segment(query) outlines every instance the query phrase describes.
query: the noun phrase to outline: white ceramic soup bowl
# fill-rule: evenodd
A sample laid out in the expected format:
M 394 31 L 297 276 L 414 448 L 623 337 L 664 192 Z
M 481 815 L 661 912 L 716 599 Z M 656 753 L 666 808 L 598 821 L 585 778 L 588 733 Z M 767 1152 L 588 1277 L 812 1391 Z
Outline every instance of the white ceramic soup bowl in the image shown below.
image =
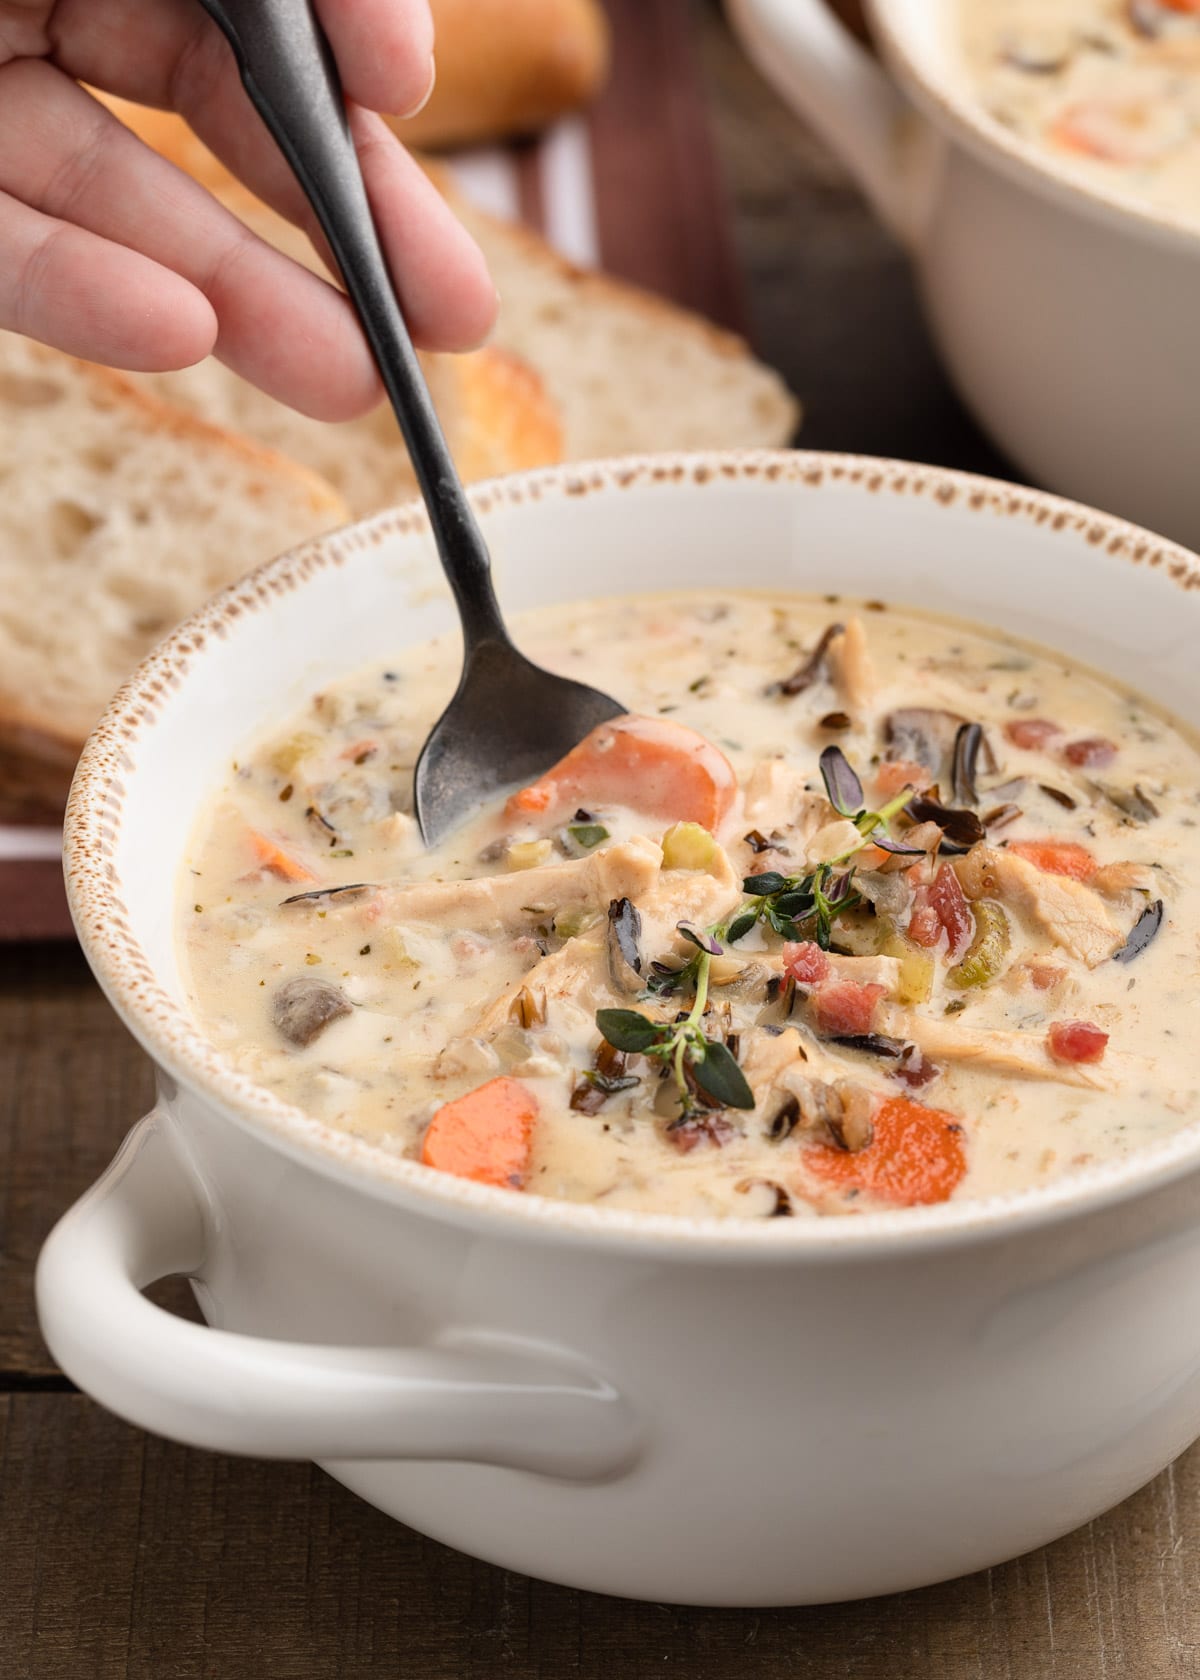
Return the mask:
M 1200 269 L 1200 231 L 1116 191 L 1105 193 L 999 125 L 977 104 L 956 60 L 953 12 L 967 0 L 867 0 L 867 10 L 887 68 L 880 68 L 819 0 L 726 0 L 731 18 L 760 70 L 850 165 L 880 215 L 913 257 L 931 328 L 960 392 L 1001 447 L 1035 480 L 1200 546 L 1200 480 L 1195 465 L 1200 423 L 1200 334 L 1196 330 Z
M 772 1605 L 885 1593 L 992 1565 L 1077 1526 L 1139 1487 L 1200 1433 L 1200 1127 L 1133 1157 L 1006 1200 L 817 1221 L 695 1222 L 555 1202 L 463 1182 L 332 1132 L 252 1085 L 209 1046 L 185 1009 L 173 929 L 177 868 L 199 808 L 252 732 L 298 707 L 318 686 L 442 630 L 453 620 L 421 511 L 409 507 L 312 543 L 222 595 L 165 643 L 117 698 L 84 754 L 67 815 L 67 874 L 78 933 L 101 985 L 159 1068 L 159 1099 L 100 1182 L 56 1227 L 38 1265 L 43 1332 L 66 1372 L 107 1407 L 144 1427 L 209 1449 L 315 1459 L 362 1497 L 435 1538 L 520 1571 L 603 1592 L 712 1605 Z M 507 607 L 676 585 L 836 591 L 935 608 L 1052 643 L 1200 723 L 1200 560 L 1131 527 L 1046 496 L 938 470 L 844 457 L 784 453 L 655 459 L 546 471 L 476 492 Z M 209 1328 L 167 1316 L 138 1292 L 165 1272 L 190 1274 Z

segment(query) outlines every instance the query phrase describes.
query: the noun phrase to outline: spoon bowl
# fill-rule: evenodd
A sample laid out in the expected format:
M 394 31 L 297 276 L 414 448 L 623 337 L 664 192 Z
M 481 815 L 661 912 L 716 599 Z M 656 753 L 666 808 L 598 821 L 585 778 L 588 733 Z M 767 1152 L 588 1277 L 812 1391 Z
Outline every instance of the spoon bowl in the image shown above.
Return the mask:
M 425 843 L 432 845 L 452 830 L 482 799 L 508 782 L 534 778 L 576 745 L 592 728 L 627 709 L 605 694 L 546 672 L 521 655 L 509 637 L 493 587 L 489 553 L 452 459 L 416 355 L 373 220 L 346 114 L 335 62 L 309 0 L 200 0 L 234 51 L 247 92 L 314 208 L 359 318 L 401 429 L 425 501 L 442 565 L 456 599 L 464 637 L 463 671 L 456 694 L 421 750 L 413 782 L 414 811 Z
M 511 642 L 488 641 L 478 644 L 465 661 L 458 688 L 424 743 L 414 773 L 414 806 L 425 842 L 431 846 L 453 831 L 480 803 L 510 784 L 532 782 L 594 728 L 627 710 L 601 691 L 546 671 L 525 657 Z

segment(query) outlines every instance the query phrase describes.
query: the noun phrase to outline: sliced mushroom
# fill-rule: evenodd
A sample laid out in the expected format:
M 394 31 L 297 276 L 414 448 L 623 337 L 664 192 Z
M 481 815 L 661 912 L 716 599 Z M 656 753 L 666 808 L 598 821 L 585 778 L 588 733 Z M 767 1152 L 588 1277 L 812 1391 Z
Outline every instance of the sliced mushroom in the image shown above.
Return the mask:
M 281 984 L 275 992 L 272 1001 L 272 1017 L 275 1025 L 284 1038 L 301 1048 L 309 1045 L 331 1022 L 352 1012 L 352 1006 L 340 988 L 326 981 L 308 976 L 299 976 Z
M 1130 790 L 1109 784 L 1095 783 L 1095 788 L 1111 804 L 1134 823 L 1142 824 L 1153 820 L 1159 816 L 1159 810 L 1137 783 Z

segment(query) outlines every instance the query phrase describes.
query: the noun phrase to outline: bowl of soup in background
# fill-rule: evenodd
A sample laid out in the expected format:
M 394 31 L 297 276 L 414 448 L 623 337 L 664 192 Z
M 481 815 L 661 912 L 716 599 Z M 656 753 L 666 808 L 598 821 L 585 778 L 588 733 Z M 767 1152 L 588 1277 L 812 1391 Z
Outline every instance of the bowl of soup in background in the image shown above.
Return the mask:
M 38 1266 L 38 1307 L 48 1344 L 66 1372 L 101 1403 L 140 1426 L 208 1449 L 313 1459 L 371 1503 L 431 1536 L 501 1565 L 581 1588 L 658 1600 L 732 1606 L 828 1601 L 905 1589 L 997 1563 L 1084 1523 L 1152 1477 L 1200 1432 L 1200 1135 L 1196 1126 L 1021 1194 L 825 1220 L 704 1220 L 561 1202 L 457 1179 L 323 1125 L 253 1083 L 207 1041 L 188 1008 L 174 915 L 179 872 L 199 811 L 249 736 L 325 684 L 442 632 L 454 622 L 422 510 L 407 507 L 323 538 L 255 572 L 174 632 L 118 696 L 84 752 L 67 817 L 67 877 L 76 926 L 99 983 L 159 1069 L 159 1099 L 102 1178 L 51 1234 Z M 474 491 L 508 608 L 675 586 L 833 591 L 925 607 L 1055 646 L 1195 725 L 1200 724 L 1200 559 L 1131 526 L 1041 494 L 925 467 L 835 456 L 777 454 L 655 458 L 548 470 Z M 169 1272 L 191 1276 L 207 1325 L 182 1322 L 149 1303 L 139 1290 Z
M 1037 482 L 1158 528 L 1185 542 L 1200 544 L 1200 492 L 1196 481 L 1194 441 L 1200 428 L 1200 340 L 1195 331 L 1195 295 L 1200 282 L 1200 182 L 1192 217 L 1131 191 L 1125 178 L 1073 166 L 1069 151 L 1035 144 L 993 118 L 971 77 L 957 23 L 964 0 L 868 0 L 866 9 L 887 69 L 868 56 L 820 0 L 728 0 L 727 10 L 746 48 L 764 75 L 849 165 L 882 219 L 911 254 L 932 332 L 960 393 L 998 444 Z

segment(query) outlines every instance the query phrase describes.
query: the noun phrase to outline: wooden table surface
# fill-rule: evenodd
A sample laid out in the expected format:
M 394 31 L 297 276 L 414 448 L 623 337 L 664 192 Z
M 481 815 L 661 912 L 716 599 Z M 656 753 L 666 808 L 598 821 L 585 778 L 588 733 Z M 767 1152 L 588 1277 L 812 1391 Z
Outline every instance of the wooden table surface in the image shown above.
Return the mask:
M 1179 1680 L 1200 1675 L 1200 1595 L 1189 1576 L 1200 1564 L 1200 1450 L 1194 1450 L 1130 1502 L 1065 1541 L 1002 1568 L 927 1591 L 850 1606 L 748 1613 L 696 1611 L 608 1600 L 530 1581 L 469 1560 L 382 1518 L 309 1466 L 230 1460 L 169 1445 L 124 1426 L 74 1391 L 49 1360 L 34 1323 L 30 1284 L 36 1250 L 54 1218 L 96 1176 L 150 1096 L 149 1068 L 102 999 L 73 947 L 30 947 L 0 950 L 0 1677 L 4 1680 L 326 1680 L 402 1674 L 409 1680 L 566 1680 L 570 1677 L 819 1680 Z M 902 257 L 865 211 L 841 170 L 772 99 L 734 50 L 715 9 L 696 2 L 699 41 L 739 237 L 757 346 L 805 397 L 807 444 L 905 455 L 989 470 L 1004 470 L 956 403 L 934 361 Z M 186 1311 L 184 1295 L 168 1288 L 163 1299 Z

